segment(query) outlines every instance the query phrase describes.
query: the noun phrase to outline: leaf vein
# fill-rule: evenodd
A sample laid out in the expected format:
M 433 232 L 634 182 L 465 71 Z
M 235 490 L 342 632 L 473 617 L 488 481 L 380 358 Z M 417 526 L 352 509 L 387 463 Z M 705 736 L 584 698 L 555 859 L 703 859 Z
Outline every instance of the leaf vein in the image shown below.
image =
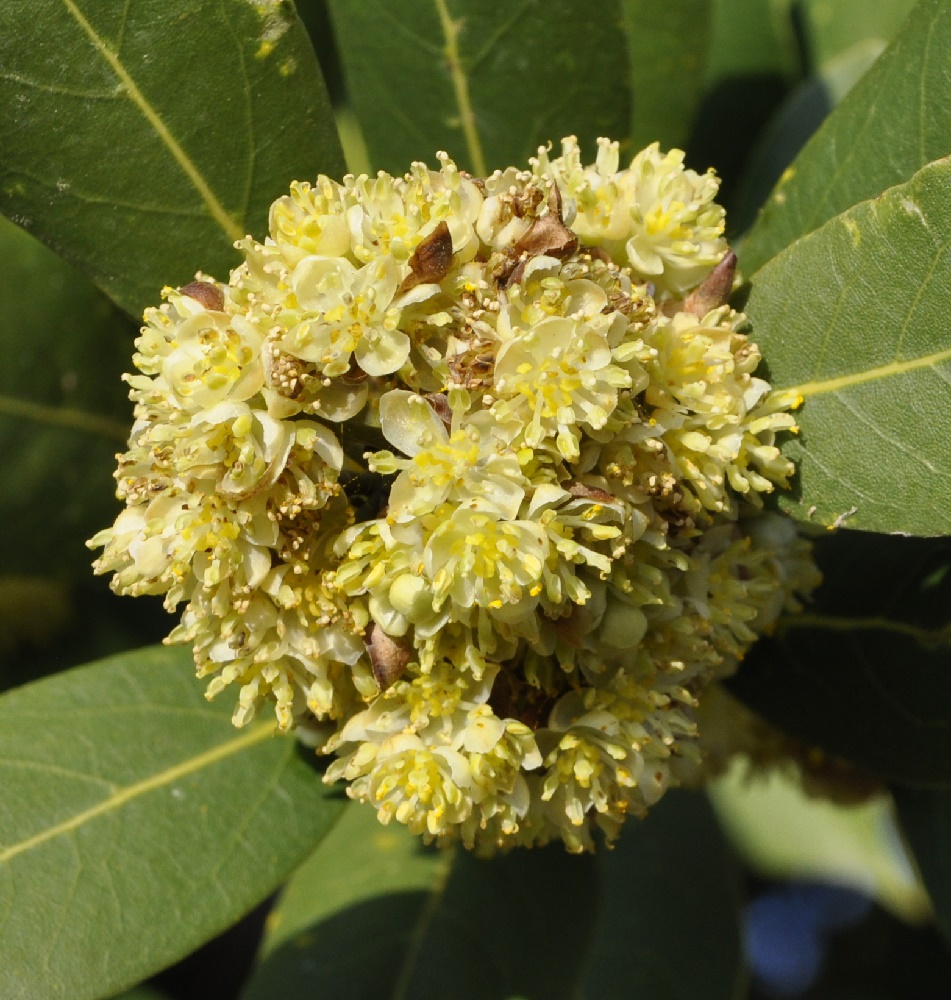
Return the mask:
M 448 62 L 453 89 L 471 164 L 475 173 L 480 176 L 484 176 L 487 170 L 469 91 L 469 79 L 463 66 L 458 41 L 462 21 L 454 21 L 451 17 L 445 0 L 434 0 L 444 37 L 444 53 Z
M 900 509 L 896 503 L 887 501 L 871 495 L 857 487 L 837 471 L 823 462 L 812 452 L 807 449 L 805 455 L 809 461 L 815 464 L 832 482 L 837 483 L 845 489 L 852 497 L 867 501 L 872 505 L 878 505 Z
M 197 208 L 178 208 L 165 205 L 152 205 L 140 202 L 132 202 L 110 196 L 93 194 L 81 190 L 77 191 L 74 183 L 70 182 L 68 193 L 63 191 L 60 186 L 47 178 L 22 169 L 17 169 L 15 175 L 29 179 L 38 185 L 57 192 L 58 197 L 72 197 L 84 203 L 105 205 L 111 208 L 121 208 L 160 216 L 165 215 L 178 218 L 208 218 L 207 213 Z
M 253 186 L 253 180 L 256 164 L 257 147 L 251 93 L 251 86 L 246 63 L 244 48 L 231 20 L 228 15 L 224 0 L 218 0 L 222 19 L 226 25 L 235 47 L 244 85 L 242 89 L 244 100 L 244 114 L 246 122 L 247 164 L 242 198 L 241 219 L 246 223 L 248 215 Z
M 206 206 L 210 214 L 232 242 L 245 236 L 242 228 L 222 206 L 194 163 L 172 134 L 159 114 L 146 99 L 116 54 L 110 49 L 85 17 L 74 0 L 61 0 L 69 13 L 86 34 L 98 55 L 108 64 L 123 85 L 129 98 L 146 119 L 179 166 L 188 178 Z
M 470 77 L 488 55 L 501 38 L 510 31 L 512 27 L 535 2 L 535 0 L 524 0 L 520 7 L 516 9 L 505 23 L 500 25 L 495 32 L 487 38 L 481 49 L 471 57 L 468 64 Z
M 905 722 L 922 729 L 940 730 L 949 728 L 949 721 L 941 719 L 927 719 L 918 715 L 886 686 L 878 672 L 865 654 L 864 650 L 859 643 L 859 637 L 853 633 L 849 635 L 849 640 L 858 653 L 863 672 L 870 686 L 882 700 L 885 704 L 890 704 L 897 715 L 901 716 Z
M 0 865 L 7 863 L 17 856 L 57 837 L 68 834 L 97 818 L 121 807 L 133 799 L 167 785 L 174 781 L 205 768 L 268 739 L 273 738 L 274 728 L 269 725 L 259 725 L 220 745 L 166 769 L 148 778 L 122 788 L 101 802 L 69 818 L 0 851 Z
M 102 785 L 111 792 L 117 791 L 119 786 L 105 778 L 74 769 L 63 767 L 45 762 L 25 760 L 17 758 L 3 757 L 0 761 L 0 768 L 7 767 L 14 768 L 21 771 L 37 770 L 46 775 L 54 775 L 76 781 L 84 781 Z
M 374 6 L 377 17 L 386 19 L 393 28 L 395 32 L 402 35 L 409 41 L 438 58 L 441 54 L 440 48 L 424 36 L 409 30 L 403 21 L 392 13 L 392 6 L 385 3 L 376 2 Z
M 927 457 L 900 440 L 889 434 L 868 415 L 858 409 L 842 396 L 836 396 L 836 401 L 856 419 L 871 431 L 875 435 L 887 442 L 899 451 L 924 465 L 929 472 L 937 475 L 950 476 L 947 471 L 938 469 Z
M 873 121 L 878 108 L 877 95 L 870 102 L 864 120 L 854 135 L 850 137 L 850 142 L 845 156 L 840 163 L 835 155 L 836 163 L 830 173 L 828 182 L 821 194 L 813 203 L 813 212 L 809 225 L 815 230 L 814 220 L 828 217 L 827 207 L 832 197 L 841 191 L 841 179 L 846 167 L 859 148 L 859 141 Z M 884 85 L 878 91 L 884 89 Z
M 128 440 L 129 428 L 125 425 L 111 419 L 69 407 L 55 407 L 7 396 L 0 396 L 0 416 L 24 419 L 35 423 L 64 427 L 126 444 Z
M 923 368 L 933 367 L 951 359 L 951 347 L 936 352 L 900 362 L 895 361 L 878 367 L 821 380 L 815 380 L 784 388 L 797 393 L 805 399 L 830 392 L 837 392 L 864 383 L 905 374 Z
M 918 134 L 918 162 L 923 163 L 927 161 L 925 146 L 926 125 L 925 121 L 926 93 L 925 83 L 927 78 L 927 73 L 936 21 L 932 20 L 928 26 L 918 81 L 919 85 Z
M 899 332 L 895 352 L 894 360 L 898 361 L 905 335 L 911 323 L 913 315 L 918 304 L 921 300 L 933 279 L 941 258 L 945 255 L 951 245 L 950 239 L 938 247 L 929 267 L 920 280 L 908 307 L 906 315 Z
M 412 929 L 406 956 L 392 994 L 392 1000 L 405 1000 L 412 975 L 421 953 L 427 931 L 441 903 L 452 868 L 454 855 L 447 851 L 440 860 L 439 867 L 426 901 Z
M 123 96 L 123 90 L 118 85 L 114 91 L 86 91 L 55 84 L 30 79 L 14 72 L 6 71 L 0 73 L 0 80 L 8 81 L 29 88 L 61 96 L 73 97 L 85 100 L 120 100 Z
M 813 368 L 813 379 L 817 375 L 824 361 L 828 348 L 832 341 L 836 322 L 844 306 L 846 297 L 857 280 L 857 275 L 853 274 L 849 279 L 838 282 L 839 290 L 835 303 L 831 311 L 820 343 L 815 354 L 816 359 Z M 830 256 L 829 266 L 835 280 L 837 271 L 835 260 Z
M 258 786 L 257 793 L 253 802 L 248 804 L 241 821 L 235 827 L 228 839 L 223 846 L 226 848 L 230 844 L 242 846 L 247 850 L 247 843 L 244 839 L 244 833 L 251 819 L 260 815 L 262 805 L 279 785 L 281 776 L 287 762 L 287 753 L 280 760 L 276 762 L 268 782 Z M 225 862 L 232 860 L 232 852 L 225 848 L 219 854 L 216 862 L 210 871 L 210 875 L 217 880 L 220 871 Z M 289 752 L 293 752 L 293 744 L 289 742 Z
M 47 970 L 50 970 L 50 958 L 56 953 L 58 940 L 67 922 L 69 907 L 78 890 L 80 873 L 82 869 L 82 860 L 77 845 L 71 839 L 70 846 L 75 858 L 75 864 L 72 870 L 72 877 L 67 891 L 60 900 L 61 904 L 57 908 L 55 928 L 51 934 L 44 936 L 45 957 Z
M 790 631 L 801 629 L 815 629 L 850 633 L 868 631 L 884 631 L 910 637 L 920 644 L 930 646 L 951 642 L 951 623 L 936 629 L 929 629 L 881 616 L 856 617 L 807 612 L 800 612 L 793 615 L 783 616 L 777 626 L 776 635 L 784 635 Z

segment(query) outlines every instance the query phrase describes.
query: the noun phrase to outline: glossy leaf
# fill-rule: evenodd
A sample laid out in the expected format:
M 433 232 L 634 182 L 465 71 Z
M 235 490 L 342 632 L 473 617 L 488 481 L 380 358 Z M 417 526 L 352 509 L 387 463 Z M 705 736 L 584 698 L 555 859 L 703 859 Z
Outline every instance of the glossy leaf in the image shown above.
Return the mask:
M 122 449 L 131 427 L 131 407 L 121 375 L 131 364 L 132 326 L 104 295 L 47 248 L 0 217 L 0 304 L 0 444 L 4 473 L 0 480 L 0 565 L 4 574 L 39 575 L 67 570 L 88 573 L 90 557 L 83 540 L 112 520 L 118 511 L 113 478 L 116 452 Z
M 278 738 L 267 721 L 235 731 L 226 699 L 206 704 L 187 651 L 157 648 L 126 654 L 20 688 L 0 698 L 0 769 L 4 791 L 0 815 L 0 996 L 80 999 L 112 995 L 189 952 L 258 904 L 317 843 L 339 814 L 340 802 L 326 791 L 308 753 L 291 738 Z
M 527 0 L 511 7 L 486 0 L 363 0 L 330 0 L 330 8 L 351 104 L 362 127 L 373 167 L 403 174 L 414 159 L 434 164 L 436 150 L 446 150 L 463 167 L 479 175 L 510 165 L 523 165 L 541 144 L 575 133 L 590 154 L 596 136 L 624 137 L 629 125 L 630 96 L 627 86 L 627 61 L 618 0 L 607 0 L 594 9 L 566 0 Z
M 746 274 L 752 274 L 787 246 L 850 207 L 908 179 L 926 164 L 948 154 L 951 129 L 951 105 L 946 98 L 951 82 L 951 64 L 945 56 L 951 47 L 951 7 L 942 0 L 920 0 L 894 42 L 819 130 L 778 185 L 742 247 L 740 263 Z
M 951 539 L 914 539 L 846 531 L 822 539 L 815 548 L 825 578 L 810 609 L 784 619 L 775 638 L 759 641 L 731 684 L 733 691 L 770 721 L 794 736 L 847 759 L 888 780 L 926 785 L 951 785 Z
M 805 401 L 798 415 L 802 433 L 783 448 L 800 469 L 797 488 L 780 496 L 780 505 L 797 517 L 819 524 L 921 535 L 951 533 L 951 451 L 948 447 L 948 401 L 951 396 L 951 348 L 946 325 L 948 290 L 951 285 L 951 160 L 940 160 L 923 168 L 906 184 L 892 188 L 876 200 L 860 203 L 793 245 L 757 273 L 747 307 L 774 388 L 792 389 Z
M 714 8 L 714 0 L 670 0 L 659 9 L 655 0 L 622 0 L 621 8 L 628 40 L 633 108 L 631 146 L 637 150 L 657 140 L 663 148 L 684 147 L 703 92 L 708 51 L 710 46 Z
M 901 825 L 912 850 L 933 907 L 938 925 L 947 942 L 951 945 L 951 790 L 934 791 L 901 789 L 894 795 Z
M 615 849 L 598 855 L 600 902 L 581 992 L 585 1000 L 625 1000 L 642 997 L 669 1000 L 732 1000 L 742 995 L 745 979 L 740 944 L 740 897 L 738 868 L 723 839 L 709 803 L 701 793 L 676 791 L 667 795 L 643 821 L 629 820 Z
M 401 824 L 381 825 L 375 810 L 368 806 L 350 803 L 331 832 L 306 862 L 295 872 L 269 916 L 261 953 L 265 958 L 301 934 L 307 934 L 309 927 L 346 909 L 381 895 L 427 891 L 446 876 L 452 861 L 452 853 L 427 847 Z
M 429 851 L 402 826 L 381 827 L 370 807 L 351 807 L 340 825 L 291 881 L 275 912 L 264 948 L 265 957 L 243 996 L 243 1000 L 305 1000 L 394 1000 L 507 1000 L 518 997 L 558 1000 L 573 998 L 594 902 L 593 859 L 570 856 L 560 847 L 514 853 L 486 862 L 465 851 Z
M 238 259 L 230 244 L 250 232 L 264 236 L 269 204 L 284 192 L 290 179 L 342 173 L 343 161 L 313 49 L 290 4 L 205 0 L 7 0 L 0 8 L 0 209 L 91 277 L 128 311 L 138 315 L 146 304 L 156 303 L 161 286 L 186 283 L 199 268 L 223 278 Z

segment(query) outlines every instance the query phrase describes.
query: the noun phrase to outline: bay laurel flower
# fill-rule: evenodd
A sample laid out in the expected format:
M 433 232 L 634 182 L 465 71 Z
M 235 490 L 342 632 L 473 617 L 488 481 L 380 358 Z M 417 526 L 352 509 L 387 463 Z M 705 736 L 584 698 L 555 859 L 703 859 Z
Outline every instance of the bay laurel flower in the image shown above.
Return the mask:
M 571 201 L 572 227 L 586 244 L 604 248 L 616 262 L 630 265 L 638 274 L 651 282 L 659 298 L 681 298 L 698 285 L 727 249 L 723 235 L 726 213 L 714 200 L 720 184 L 711 169 L 701 175 L 683 165 L 684 153 L 678 149 L 662 154 L 656 143 L 638 153 L 627 168 L 619 170 L 619 144 L 601 138 L 596 163 L 583 166 L 576 138 L 569 137 L 562 141 L 562 156 L 552 159 L 547 149 L 541 149 L 533 167 L 537 175 L 553 177 Z
M 478 411 L 466 420 L 464 414 L 453 414 L 448 427 L 423 396 L 395 389 L 383 394 L 379 404 L 381 429 L 388 442 L 408 457 L 400 460 L 390 453 L 374 454 L 369 460 L 374 469 L 402 470 L 390 488 L 387 516 L 398 522 L 404 522 L 435 510 L 451 498 L 457 506 L 496 513 L 509 519 L 516 516 L 530 483 L 521 470 L 516 450 L 508 445 L 501 429 L 489 411 Z
M 522 437 L 526 446 L 535 449 L 551 438 L 566 461 L 576 461 L 580 456 L 581 433 L 584 429 L 601 430 L 617 405 L 619 390 L 632 388 L 631 375 L 614 364 L 611 348 L 605 335 L 595 327 L 566 317 L 551 317 L 504 343 L 496 355 L 494 389 L 499 398 L 492 410 L 501 421 L 514 421 L 524 425 Z
M 487 852 L 560 840 L 572 851 L 589 850 L 702 769 L 706 697 L 783 614 L 794 613 L 818 583 L 809 545 L 789 519 L 763 509 L 763 496 L 787 485 L 794 469 L 779 449 L 783 435 L 795 431 L 795 399 L 770 389 L 745 318 L 727 305 L 735 261 L 724 240 L 716 177 L 686 169 L 681 152 L 648 147 L 621 169 L 617 144 L 601 139 L 592 165 L 569 136 L 557 157 L 544 147 L 528 165 L 473 179 L 440 153 L 438 170 L 414 163 L 408 173 L 298 182 L 272 206 L 267 237 L 239 241 L 244 260 L 224 283 L 202 274 L 147 311 L 128 380 L 136 414 L 116 475 L 124 511 L 89 543 L 104 550 L 95 564 L 120 594 L 158 594 L 182 617 L 167 641 L 189 643 L 209 698 L 234 690 L 236 726 L 272 710 L 280 730 L 297 730 L 332 760 L 325 780 L 346 782 L 348 794 L 427 839 Z

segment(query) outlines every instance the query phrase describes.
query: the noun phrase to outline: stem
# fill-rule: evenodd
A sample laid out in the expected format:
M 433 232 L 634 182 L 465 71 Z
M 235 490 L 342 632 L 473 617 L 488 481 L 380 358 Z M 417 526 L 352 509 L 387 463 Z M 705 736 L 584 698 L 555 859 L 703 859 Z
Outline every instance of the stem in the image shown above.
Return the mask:
M 129 427 L 110 419 L 67 407 L 53 407 L 5 396 L 0 396 L 0 415 L 30 420 L 39 423 L 65 427 L 119 441 L 124 445 L 128 442 Z
M 467 77 L 463 69 L 458 44 L 458 39 L 461 22 L 453 22 L 445 0 L 435 0 L 446 43 L 445 52 L 449 65 L 456 99 L 459 109 L 461 122 L 472 166 L 477 176 L 485 176 L 487 172 L 469 93 Z
M 783 617 L 780 621 L 776 633 L 781 635 L 796 628 L 809 628 L 843 632 L 864 631 L 885 631 L 910 637 L 924 645 L 932 645 L 944 642 L 951 642 L 951 624 L 937 629 L 928 629 L 882 617 L 871 617 L 865 618 L 832 616 L 804 613 Z

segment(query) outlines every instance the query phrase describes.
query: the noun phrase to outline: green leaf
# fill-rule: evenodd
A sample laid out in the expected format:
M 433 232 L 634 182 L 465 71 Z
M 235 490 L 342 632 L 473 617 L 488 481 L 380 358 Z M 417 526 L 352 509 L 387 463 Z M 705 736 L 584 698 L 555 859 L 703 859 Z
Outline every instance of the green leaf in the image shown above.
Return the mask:
M 737 871 L 704 796 L 677 792 L 666 797 L 644 821 L 630 820 L 616 847 L 595 859 L 569 856 L 560 847 L 515 853 L 486 862 L 466 854 L 428 850 L 401 826 L 380 827 L 372 810 L 354 806 L 291 881 L 271 916 L 260 965 L 242 1000 L 379 999 L 504 1000 L 518 996 L 540 1000 L 585 996 L 595 1000 L 639 996 L 678 1000 L 731 1000 L 741 981 Z
M 868 39 L 858 43 L 824 65 L 817 75 L 805 79 L 793 89 L 768 124 L 754 149 L 744 173 L 730 219 L 730 225 L 734 232 L 742 233 L 750 226 L 784 171 L 833 109 L 881 55 L 886 43 L 878 39 Z
M 820 70 L 832 64 L 855 47 L 869 41 L 875 41 L 882 49 L 891 40 L 914 5 L 915 0 L 876 0 L 875 4 L 864 0 L 803 0 L 800 6 L 804 33 L 812 64 Z
M 541 144 L 575 133 L 590 153 L 596 136 L 624 137 L 629 125 L 628 69 L 618 0 L 607 0 L 594 8 L 565 0 L 525 0 L 515 5 L 501 5 L 490 0 L 363 0 L 330 0 L 330 10 L 340 51 L 350 101 L 360 123 L 373 167 L 402 175 L 414 159 L 432 163 L 437 150 L 446 150 L 461 166 L 479 175 L 510 165 L 523 165 Z
M 80 999 L 109 995 L 176 960 L 242 916 L 266 896 L 329 830 L 341 805 L 328 795 L 306 752 L 291 738 L 277 738 L 268 722 L 235 731 L 225 700 L 211 706 L 204 701 L 187 651 L 158 649 L 126 654 L 20 688 L 0 698 L 0 768 L 4 793 L 0 818 L 0 996 Z
M 886 909 L 907 922 L 921 923 L 929 913 L 928 900 L 899 834 L 892 799 L 886 795 L 876 795 L 863 802 L 843 805 L 804 792 L 800 777 L 785 767 L 758 770 L 752 780 L 748 760 L 735 757 L 729 771 L 709 785 L 709 794 L 725 833 L 748 867 L 772 880 L 802 880 L 846 886 L 873 897 Z
M 697 170 L 713 165 L 722 178 L 719 201 L 732 211 L 735 186 L 744 169 L 753 141 L 785 97 L 799 73 L 799 60 L 790 12 L 791 0 L 714 0 L 714 11 L 704 84 L 704 92 L 687 147 L 687 162 Z
M 132 410 L 121 374 L 130 369 L 134 324 L 89 281 L 41 243 L 0 216 L 0 396 L 0 452 L 4 476 L 0 477 L 0 684 L 2 688 L 162 637 L 169 627 L 156 598 L 130 602 L 110 594 L 104 580 L 93 580 L 85 540 L 112 521 L 121 507 L 115 497 L 116 453 L 122 449 L 132 425 Z
M 662 1000 L 729 1000 L 744 995 L 745 973 L 741 956 L 739 870 L 723 839 L 709 803 L 700 793 L 679 791 L 668 794 L 643 821 L 629 820 L 615 849 L 598 856 L 601 898 L 581 994 L 588 1000 L 624 1000 L 641 997 Z
M 821 747 L 889 780 L 925 785 L 951 785 L 951 539 L 915 539 L 846 531 L 825 538 L 815 544 L 817 559 L 825 578 L 808 611 L 782 619 L 776 637 L 759 641 L 730 685 L 734 692 L 767 719 L 808 744 Z
M 631 140 L 634 150 L 656 141 L 665 149 L 685 144 L 702 95 L 714 12 L 714 0 L 669 0 L 660 10 L 655 0 L 622 0 L 621 9 L 628 42 L 633 105 Z
M 121 375 L 130 365 L 132 343 L 130 323 L 98 290 L 48 249 L 0 217 L 0 304 L 0 443 L 4 472 L 0 480 L 0 546 L 4 574 L 36 575 L 64 570 L 88 572 L 90 557 L 83 540 L 112 520 L 118 510 L 113 479 L 116 452 L 123 447 L 131 427 L 131 408 Z
M 951 270 L 951 160 L 942 160 L 924 167 L 908 183 L 894 187 L 873 201 L 860 203 L 788 248 L 757 273 L 747 308 L 773 387 L 794 390 L 805 402 L 798 415 L 802 434 L 783 448 L 799 467 L 798 487 L 779 496 L 779 504 L 793 515 L 819 524 L 922 535 L 951 533 L 951 451 L 948 447 L 947 401 L 951 376 L 951 351 L 946 326 Z
M 946 940 L 951 944 L 951 792 L 901 789 L 894 794 L 900 822 L 916 860 L 933 907 L 938 925 Z
M 161 992 L 149 985 L 140 985 L 115 997 L 114 1000 L 170 1000 L 167 994 Z
M 707 86 L 715 87 L 730 80 L 775 77 L 791 82 L 799 72 L 798 56 L 790 10 L 793 0 L 714 0 L 713 33 L 707 70 Z
M 427 891 L 445 877 L 452 862 L 452 853 L 427 847 L 401 824 L 381 825 L 375 811 L 370 806 L 350 803 L 333 829 L 307 861 L 292 876 L 268 918 L 265 938 L 262 943 L 261 956 L 267 958 L 301 935 L 308 936 L 309 928 L 347 909 L 384 895 Z
M 752 274 L 781 250 L 855 204 L 878 195 L 887 188 L 909 179 L 919 168 L 948 154 L 951 129 L 951 103 L 946 99 L 951 82 L 951 66 L 945 56 L 951 47 L 951 7 L 942 0 L 921 0 L 893 43 L 819 130 L 781 180 L 742 247 L 740 263 L 746 274 Z
M 5 0 L 0 13 L 0 209 L 94 279 L 118 303 L 137 316 L 147 304 L 156 303 L 161 286 L 185 284 L 199 268 L 223 278 L 238 261 L 231 244 L 249 232 L 264 236 L 269 204 L 284 192 L 291 178 L 343 172 L 343 161 L 316 59 L 304 29 L 289 3 L 203 0 Z
M 465 851 L 429 851 L 402 826 L 381 827 L 372 808 L 358 806 L 349 808 L 342 821 L 290 883 L 272 919 L 263 959 L 242 1000 L 304 1000 L 397 1000 L 505 1000 L 516 997 L 561 1000 L 572 999 L 592 917 L 594 898 L 593 858 L 568 856 L 561 847 L 517 852 L 486 862 Z

